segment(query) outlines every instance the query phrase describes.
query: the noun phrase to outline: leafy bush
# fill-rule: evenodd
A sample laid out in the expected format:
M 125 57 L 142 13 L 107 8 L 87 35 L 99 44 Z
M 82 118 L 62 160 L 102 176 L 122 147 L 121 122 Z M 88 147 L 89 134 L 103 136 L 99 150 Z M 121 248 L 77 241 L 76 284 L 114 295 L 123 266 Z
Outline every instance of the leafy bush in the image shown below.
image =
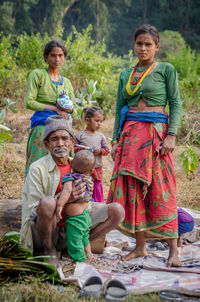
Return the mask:
M 182 167 L 184 172 L 188 175 L 192 174 L 196 170 L 198 162 L 198 158 L 197 154 L 193 148 L 192 146 L 187 145 L 187 149 L 181 153 L 180 159 L 180 163 L 182 163 Z
M 106 52 L 106 47 L 104 41 L 95 44 L 91 37 L 92 27 L 90 24 L 87 29 L 80 33 L 73 27 L 73 33 L 70 34 L 67 39 L 66 44 L 68 55 L 70 59 L 67 60 L 66 64 L 63 69 L 63 73 L 72 81 L 73 86 L 75 90 L 79 89 L 81 87 L 86 88 L 90 80 L 92 79 L 97 82 L 97 89 L 101 90 L 103 95 L 102 99 L 96 99 L 99 105 L 104 107 L 105 111 L 109 111 L 111 109 L 113 102 L 113 98 L 115 98 L 117 89 L 118 77 L 120 70 L 123 68 L 124 62 L 122 59 L 111 54 Z
M 126 67 L 135 65 L 136 59 L 133 55 L 132 50 L 121 58 L 113 54 L 106 51 L 106 46 L 103 40 L 96 44 L 92 38 L 92 32 L 93 28 L 90 24 L 84 31 L 78 32 L 74 26 L 73 31 L 64 42 L 67 48 L 68 56 L 60 73 L 67 77 L 71 80 L 76 94 L 76 98 L 81 100 L 81 105 L 76 110 L 80 113 L 92 94 L 92 101 L 96 101 L 99 106 L 104 109 L 105 113 L 113 112 L 116 97 L 119 74 Z M 198 117 L 200 110 L 200 54 L 197 55 L 191 48 L 185 46 L 185 42 L 179 33 L 170 31 L 166 31 L 161 34 L 161 44 L 164 45 L 165 53 L 165 60 L 173 64 L 177 71 L 179 76 L 179 84 L 183 108 L 183 115 L 178 137 L 180 142 L 185 142 L 189 144 L 199 144 L 200 138 L 198 127 Z M 18 36 L 0 36 L 0 98 L 9 98 L 15 100 L 18 109 L 24 110 L 24 99 L 27 76 L 33 69 L 46 67 L 43 57 L 43 50 L 46 43 L 53 38 L 47 35 L 33 34 L 29 36 L 25 33 Z M 95 96 L 89 90 L 95 82 L 95 90 L 101 92 L 99 96 Z M 190 115 L 191 111 L 197 114 Z
M 11 97 L 13 94 L 13 86 L 15 86 L 16 82 L 17 67 L 16 62 L 16 57 L 15 50 L 12 45 L 13 41 L 11 35 L 7 35 L 9 36 L 1 36 L 0 39 L 0 96 L 3 97 Z
M 167 53 L 174 53 L 176 54 L 186 47 L 186 44 L 184 39 L 179 32 L 168 30 L 166 30 L 160 33 L 160 49 L 157 55 L 161 59 L 165 59 L 167 55 Z
M 43 51 L 46 44 L 50 39 L 48 35 L 46 33 L 44 37 L 41 37 L 40 33 L 34 34 L 36 35 L 32 34 L 30 37 L 28 34 L 24 33 L 25 34 L 19 35 L 17 40 L 18 42 L 17 54 L 18 64 L 20 68 L 24 68 L 29 72 L 37 68 L 44 68 L 47 66 L 46 65 L 43 58 Z
M 101 91 L 96 89 L 97 81 L 91 80 L 90 80 L 88 84 L 88 85 L 87 89 L 83 88 L 80 88 L 80 90 L 77 90 L 76 93 L 76 107 L 75 105 L 73 116 L 74 114 L 75 119 L 82 119 L 83 114 L 83 110 L 84 108 L 93 106 L 97 105 L 97 100 L 101 100 L 103 96 Z
M 173 64 L 178 73 L 179 79 L 179 86 L 182 100 L 183 104 L 183 109 L 187 112 L 190 108 L 199 112 L 200 110 L 200 56 L 197 56 L 195 52 L 189 47 L 180 50 L 178 54 L 176 53 L 167 53 L 167 61 Z
M 6 116 L 8 111 L 13 111 L 11 112 L 16 113 L 17 111 L 15 104 L 15 102 L 10 99 L 5 98 L 1 101 L 0 102 L 0 106 L 2 109 L 0 115 L 0 156 L 3 152 L 3 144 L 8 141 L 12 139 L 12 135 L 10 134 L 11 130 L 11 129 L 6 126 L 5 122 Z

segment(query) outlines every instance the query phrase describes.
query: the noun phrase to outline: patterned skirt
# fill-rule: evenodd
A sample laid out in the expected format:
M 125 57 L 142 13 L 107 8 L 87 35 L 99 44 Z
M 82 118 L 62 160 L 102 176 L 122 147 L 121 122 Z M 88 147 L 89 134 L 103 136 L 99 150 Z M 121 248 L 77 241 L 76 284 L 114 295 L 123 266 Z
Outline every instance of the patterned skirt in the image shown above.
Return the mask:
M 45 147 L 43 140 L 45 130 L 45 126 L 40 125 L 33 127 L 29 135 L 27 143 L 26 156 L 25 176 L 26 177 L 27 176 L 30 165 L 35 161 L 46 155 L 48 152 L 46 148 Z
M 160 147 L 167 134 L 167 124 L 155 123 L 149 123 L 134 121 L 126 121 L 122 132 L 120 138 L 108 196 L 107 203 L 117 202 L 121 204 L 125 210 L 125 220 L 119 225 L 119 229 L 128 235 L 134 235 L 135 232 L 144 231 L 147 238 L 178 238 L 177 210 L 176 195 L 176 184 L 173 161 L 173 156 L 171 153 L 163 156 L 160 155 Z

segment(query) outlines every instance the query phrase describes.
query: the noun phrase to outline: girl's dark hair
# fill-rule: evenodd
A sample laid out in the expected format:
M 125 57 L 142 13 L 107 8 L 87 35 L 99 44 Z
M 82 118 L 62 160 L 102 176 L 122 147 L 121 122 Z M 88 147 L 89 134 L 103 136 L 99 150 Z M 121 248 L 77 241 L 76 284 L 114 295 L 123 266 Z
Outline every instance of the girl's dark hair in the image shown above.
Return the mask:
M 45 47 L 44 50 L 44 58 L 45 60 L 48 55 L 52 50 L 52 49 L 57 47 L 62 49 L 65 57 L 67 56 L 67 51 L 65 47 L 62 42 L 61 42 L 57 40 L 53 40 L 49 42 L 48 42 Z
M 86 118 L 90 118 L 93 117 L 96 112 L 100 113 L 100 114 L 104 115 L 104 112 L 101 108 L 93 106 L 94 107 L 90 107 L 84 108 L 83 113 L 84 111 L 84 116 L 85 120 Z
M 159 44 L 160 40 L 159 34 L 157 28 L 149 24 L 144 24 L 140 26 L 135 30 L 134 35 L 134 42 L 136 42 L 137 37 L 142 34 L 147 34 L 151 36 L 156 45 Z

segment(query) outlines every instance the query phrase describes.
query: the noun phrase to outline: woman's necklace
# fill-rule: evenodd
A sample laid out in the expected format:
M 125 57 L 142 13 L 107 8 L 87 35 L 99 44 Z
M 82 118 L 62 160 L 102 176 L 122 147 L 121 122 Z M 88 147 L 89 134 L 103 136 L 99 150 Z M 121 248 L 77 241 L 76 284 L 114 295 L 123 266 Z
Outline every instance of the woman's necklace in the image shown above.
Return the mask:
M 151 63 L 144 67 L 145 68 L 139 69 L 139 65 L 137 63 L 136 68 L 137 73 L 138 72 L 142 72 L 146 70 L 152 63 L 151 61 Z
M 60 81 L 60 77 L 61 79 L 59 72 L 58 75 L 57 73 L 55 77 L 55 74 L 51 74 L 48 69 L 49 68 L 46 69 L 48 73 L 51 80 L 52 81 L 56 83 L 58 83 Z
M 137 80 L 138 81 L 133 82 L 133 79 L 135 74 L 138 67 L 137 64 L 133 69 L 133 70 L 130 75 L 129 78 L 129 79 L 126 86 L 127 93 L 132 96 L 134 95 L 139 88 L 141 83 L 147 75 L 152 68 L 155 62 L 155 59 L 149 66 L 145 67 L 144 71 L 142 70 L 139 71 L 143 71 L 143 72 Z M 131 85 L 136 85 L 135 89 L 133 90 L 131 90 Z

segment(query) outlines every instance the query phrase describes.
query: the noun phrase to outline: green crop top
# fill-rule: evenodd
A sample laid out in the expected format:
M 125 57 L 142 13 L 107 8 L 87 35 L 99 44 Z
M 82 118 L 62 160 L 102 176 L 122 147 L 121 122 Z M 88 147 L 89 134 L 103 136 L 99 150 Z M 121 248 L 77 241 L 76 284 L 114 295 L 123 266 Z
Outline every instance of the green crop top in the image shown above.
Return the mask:
M 63 80 L 62 85 L 57 85 L 57 86 L 52 82 L 49 74 L 46 69 L 34 69 L 30 74 L 28 78 L 27 86 L 26 99 L 25 97 L 26 104 L 26 108 L 29 109 L 36 111 L 43 111 L 46 104 L 47 105 L 56 105 L 56 101 L 60 94 L 62 90 L 65 90 L 70 99 L 74 102 L 75 102 L 74 91 L 72 86 L 70 80 L 64 77 L 63 76 Z
M 118 87 L 118 91 L 116 105 L 116 111 L 114 128 L 113 135 L 113 139 L 118 139 L 119 137 L 118 131 L 120 123 L 120 118 L 121 110 L 125 105 L 132 106 L 138 106 L 138 101 L 142 96 L 147 106 L 151 107 L 156 106 L 166 106 L 168 100 L 169 106 L 169 122 L 168 133 L 177 134 L 179 122 L 180 122 L 181 108 L 181 104 L 178 87 L 177 72 L 171 64 L 167 63 L 161 62 L 156 67 L 153 72 L 146 76 L 146 77 L 142 82 L 137 92 L 132 96 L 129 95 L 126 90 L 126 85 L 128 81 L 130 73 L 132 72 L 133 68 L 127 68 L 121 72 Z M 136 88 L 134 84 L 132 89 Z M 138 79 L 135 76 L 134 79 Z

